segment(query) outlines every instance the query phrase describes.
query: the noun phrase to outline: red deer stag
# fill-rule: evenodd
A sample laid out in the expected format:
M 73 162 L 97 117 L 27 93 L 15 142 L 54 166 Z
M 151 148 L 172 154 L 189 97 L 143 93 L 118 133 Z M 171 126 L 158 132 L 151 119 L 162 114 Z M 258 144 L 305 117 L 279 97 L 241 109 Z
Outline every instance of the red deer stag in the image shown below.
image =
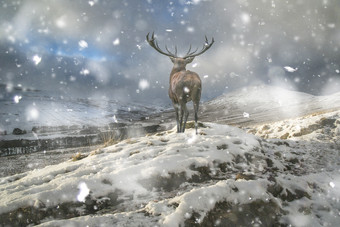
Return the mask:
M 177 47 L 175 47 L 175 54 L 171 53 L 165 45 L 167 53 L 161 50 L 157 42 L 153 33 L 150 38 L 148 32 L 146 39 L 150 46 L 160 53 L 164 55 L 169 57 L 174 65 L 170 74 L 170 79 L 169 96 L 175 109 L 177 125 L 177 133 L 184 132 L 187 120 L 189 113 L 186 106 L 187 102 L 193 101 L 194 110 L 195 114 L 195 129 L 197 135 L 197 128 L 198 112 L 199 104 L 201 96 L 201 91 L 202 87 L 200 78 L 198 74 L 192 71 L 186 70 L 186 65 L 192 62 L 196 56 L 201 55 L 211 47 L 214 42 L 214 38 L 213 37 L 210 43 L 205 35 L 205 43 L 201 51 L 197 52 L 198 49 L 191 51 L 191 44 L 188 51 L 184 57 L 177 56 Z M 184 122 L 182 121 L 184 116 Z

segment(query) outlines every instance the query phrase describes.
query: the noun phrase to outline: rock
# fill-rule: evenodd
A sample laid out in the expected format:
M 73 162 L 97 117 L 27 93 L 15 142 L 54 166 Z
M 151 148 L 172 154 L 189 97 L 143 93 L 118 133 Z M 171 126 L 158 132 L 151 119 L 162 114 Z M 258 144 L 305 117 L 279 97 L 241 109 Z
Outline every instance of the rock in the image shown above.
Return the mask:
M 238 173 L 235 178 L 236 182 L 238 180 L 248 180 L 246 181 L 251 180 L 255 180 L 256 178 L 256 176 L 251 174 L 248 174 Z
M 286 133 L 279 138 L 281 139 L 287 139 L 289 137 L 289 133 Z
M 336 128 L 334 127 L 336 127 L 335 123 L 336 125 L 336 119 L 321 118 L 319 122 L 320 125 L 324 127 Z
M 11 133 L 14 135 L 22 135 L 27 133 L 26 130 L 22 130 L 19 128 L 14 128 L 13 132 Z
M 37 133 L 41 132 L 39 131 L 41 130 L 37 127 L 36 126 L 32 127 L 32 132 Z

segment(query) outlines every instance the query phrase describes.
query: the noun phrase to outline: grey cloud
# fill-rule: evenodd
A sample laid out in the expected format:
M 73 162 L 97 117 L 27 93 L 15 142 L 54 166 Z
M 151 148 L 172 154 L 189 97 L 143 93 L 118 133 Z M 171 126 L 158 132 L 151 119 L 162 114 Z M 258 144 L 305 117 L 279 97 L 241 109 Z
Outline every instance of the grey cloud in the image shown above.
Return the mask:
M 33 1 L 29 0 L 14 6 L 12 1 L 3 1 L 8 7 L 0 7 L 0 15 L 1 75 L 4 81 L 10 75 L 12 82 L 25 81 L 31 86 L 45 85 L 46 89 L 53 89 L 77 93 L 81 95 L 84 90 L 96 92 L 100 89 L 108 94 L 114 93 L 143 102 L 151 102 L 157 97 L 159 102 L 169 103 L 167 96 L 168 77 L 172 66 L 170 60 L 154 51 L 145 41 L 145 35 L 149 32 L 155 31 L 161 47 L 167 45 L 172 49 L 176 44 L 181 52 L 186 52 L 189 46 L 201 48 L 206 34 L 209 38 L 214 37 L 216 41 L 212 48 L 204 54 L 196 58 L 188 69 L 196 71 L 200 74 L 203 81 L 203 99 L 206 100 L 229 91 L 258 82 L 284 84 L 301 91 L 317 94 L 323 93 L 327 90 L 337 91 L 339 64 L 340 60 L 339 49 L 340 43 L 339 20 L 340 6 L 334 1 L 291 1 L 261 0 L 249 1 L 245 0 L 233 1 L 187 1 L 175 2 L 143 1 L 92 1 L 96 4 L 91 6 L 88 1 L 48 0 Z M 43 55 L 42 62 L 37 66 L 31 63 L 31 58 L 35 54 Z M 141 79 L 147 80 L 150 85 L 146 90 L 138 90 L 138 84 Z M 291 73 L 284 70 L 284 65 L 298 68 L 297 72 Z M 89 47 L 79 50 L 79 40 L 85 40 Z M 88 69 L 90 74 L 86 76 L 79 73 L 84 69 Z M 18 68 L 13 61 L 22 61 L 22 67 Z M 6 53 L 10 47 L 14 50 L 11 54 Z M 113 44 L 119 38 L 119 44 Z M 71 76 L 77 80 L 70 81 Z M 65 84 L 59 83 L 66 80 Z

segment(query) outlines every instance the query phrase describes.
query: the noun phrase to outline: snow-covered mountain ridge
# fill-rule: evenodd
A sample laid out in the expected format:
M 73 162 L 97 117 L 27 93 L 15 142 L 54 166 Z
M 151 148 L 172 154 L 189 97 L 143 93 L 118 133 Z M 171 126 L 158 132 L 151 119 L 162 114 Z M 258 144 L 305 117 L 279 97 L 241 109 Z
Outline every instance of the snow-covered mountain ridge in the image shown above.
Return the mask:
M 339 145 L 334 141 L 340 141 L 339 133 L 332 133 L 332 139 L 320 136 L 326 130 L 330 129 L 338 132 L 340 128 L 339 121 L 326 120 L 320 129 L 313 131 L 318 140 L 311 140 L 306 137 L 297 137 L 293 140 L 275 139 L 265 139 L 249 134 L 242 130 L 231 126 L 203 122 L 204 127 L 200 128 L 199 135 L 195 135 L 193 129 L 189 129 L 183 134 L 177 134 L 174 129 L 144 137 L 128 139 L 112 146 L 94 151 L 90 156 L 77 161 L 69 161 L 42 169 L 2 178 L 0 184 L 0 219 L 3 224 L 35 223 L 44 226 L 82 226 L 86 225 L 117 226 L 208 226 L 251 225 L 336 226 L 340 224 L 340 180 Z M 313 120 L 301 119 L 300 128 L 307 128 L 322 119 L 333 119 L 340 116 L 340 110 L 331 114 L 322 114 Z
M 201 108 L 200 118 L 204 121 L 215 122 L 240 126 L 241 125 L 245 126 L 270 123 L 287 119 L 300 117 L 318 112 L 328 112 L 338 110 L 340 109 L 340 92 L 325 96 L 315 96 L 301 92 L 293 91 L 278 87 L 265 85 L 260 85 L 256 86 L 251 86 L 229 93 L 223 95 L 203 104 Z

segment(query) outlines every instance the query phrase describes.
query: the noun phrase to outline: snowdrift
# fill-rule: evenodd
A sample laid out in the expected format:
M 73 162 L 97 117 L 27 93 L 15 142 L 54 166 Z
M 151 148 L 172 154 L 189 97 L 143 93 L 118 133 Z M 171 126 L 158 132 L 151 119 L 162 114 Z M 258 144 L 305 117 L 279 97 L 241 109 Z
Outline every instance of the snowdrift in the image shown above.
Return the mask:
M 334 130 L 333 140 L 299 140 L 267 139 L 249 134 L 242 130 L 234 127 L 212 123 L 202 123 L 199 135 L 195 135 L 193 129 L 189 129 L 183 134 L 175 134 L 175 129 L 144 137 L 125 140 L 115 145 L 94 151 L 88 156 L 44 168 L 6 177 L 0 179 L 0 224 L 20 225 L 37 224 L 44 226 L 222 226 L 243 225 L 266 226 L 280 225 L 307 226 L 340 226 L 340 198 L 339 145 L 333 141 L 339 141 L 340 123 L 337 119 L 332 125 L 326 124 L 313 133 L 322 134 L 324 130 Z M 322 117 L 331 119 L 335 118 L 339 119 L 340 111 Z

